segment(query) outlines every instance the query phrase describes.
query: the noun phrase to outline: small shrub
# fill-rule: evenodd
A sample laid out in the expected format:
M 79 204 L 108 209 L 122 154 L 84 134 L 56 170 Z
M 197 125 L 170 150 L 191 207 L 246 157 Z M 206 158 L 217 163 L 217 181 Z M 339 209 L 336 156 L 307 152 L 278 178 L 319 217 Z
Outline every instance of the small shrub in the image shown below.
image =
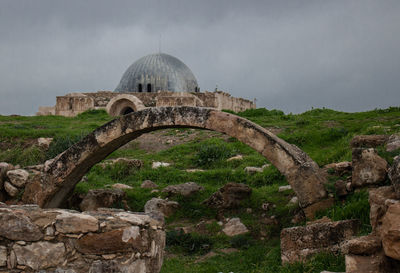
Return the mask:
M 195 164 L 202 167 L 208 167 L 217 162 L 228 158 L 234 155 L 234 151 L 228 147 L 225 143 L 220 143 L 216 142 L 218 143 L 207 143 L 200 146 L 199 150 L 195 155 Z
M 53 158 L 73 145 L 83 139 L 84 135 L 85 134 L 81 134 L 79 135 L 69 135 L 65 136 L 55 137 L 51 143 L 46 153 L 46 158 L 49 159 Z

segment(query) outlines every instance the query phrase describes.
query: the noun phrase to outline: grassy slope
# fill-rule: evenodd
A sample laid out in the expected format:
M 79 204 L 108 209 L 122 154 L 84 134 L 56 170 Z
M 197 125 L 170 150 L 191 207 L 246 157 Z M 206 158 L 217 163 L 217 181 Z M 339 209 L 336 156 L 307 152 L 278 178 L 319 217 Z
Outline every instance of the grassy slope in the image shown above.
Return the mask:
M 183 241 L 182 237 L 169 232 L 170 243 L 168 247 L 169 256 L 165 261 L 162 272 L 319 272 L 323 270 L 344 271 L 343 258 L 330 255 L 320 255 L 310 262 L 283 267 L 280 265 L 279 230 L 290 225 L 290 220 L 298 207 L 287 205 L 294 192 L 278 193 L 278 186 L 286 184 L 285 180 L 274 167 L 267 168 L 263 173 L 249 175 L 242 170 L 247 166 L 260 166 L 266 163 L 265 159 L 247 146 L 233 139 L 226 141 L 216 138 L 203 141 L 197 140 L 156 153 L 147 153 L 131 145 L 127 148 L 115 151 L 110 157 L 128 157 L 142 159 L 146 165 L 140 170 L 131 170 L 122 165 L 118 165 L 104 169 L 96 166 L 88 173 L 88 182 L 78 184 L 76 191 L 85 192 L 92 188 L 102 188 L 117 182 L 131 185 L 135 189 L 127 191 L 130 207 L 135 211 L 142 211 L 145 202 L 149 199 L 161 195 L 139 187 L 144 179 L 151 179 L 162 188 L 167 185 L 193 181 L 202 185 L 206 190 L 188 199 L 176 198 L 182 206 L 177 213 L 167 220 L 170 231 L 179 223 L 194 224 L 202 220 L 214 220 L 217 212 L 204 206 L 200 203 L 227 182 L 241 182 L 250 185 L 253 189 L 252 197 L 239 209 L 225 213 L 226 217 L 240 217 L 251 231 L 251 235 L 232 240 L 220 234 L 220 228 L 215 222 L 208 225 L 206 234 L 190 236 Z M 284 115 L 281 111 L 261 109 L 247 111 L 239 114 L 265 127 L 280 129 L 279 137 L 297 145 L 304 150 L 321 166 L 328 163 L 351 159 L 349 140 L 356 134 L 388 134 L 400 132 L 400 108 L 391 108 L 359 113 L 346 113 L 325 109 L 316 109 L 297 115 Z M 0 160 L 26 165 L 39 163 L 64 148 L 84 134 L 111 119 L 102 111 L 93 111 L 74 118 L 56 117 L 0 117 L 0 144 L 6 148 L 0 151 Z M 364 225 L 363 232 L 369 232 L 368 219 L 369 207 L 366 193 L 362 192 L 350 196 L 345 200 L 337 199 L 336 206 L 320 215 L 327 215 L 336 220 L 354 218 L 361 218 Z M 51 148 L 52 154 L 36 148 L 26 148 L 26 143 L 37 137 L 55 137 L 55 142 Z M 199 263 L 194 263 L 197 258 L 211 249 L 216 252 L 220 249 L 234 246 L 241 249 L 238 253 L 222 254 Z M 275 215 L 278 220 L 278 225 L 266 225 L 260 221 L 264 212 L 267 216 Z M 156 169 L 151 169 L 151 162 L 156 160 L 174 163 L 172 167 Z M 224 158 L 232 154 L 244 154 L 244 161 L 226 162 Z M 275 203 L 277 207 L 267 212 L 262 211 L 260 207 L 263 202 Z M 192 129 L 171 130 L 169 134 L 192 134 Z M 203 159 L 215 154 L 223 156 L 207 164 Z M 191 173 L 185 172 L 189 168 L 204 168 L 204 172 Z M 381 154 L 389 159 L 395 154 L 384 153 L 382 148 Z M 245 208 L 251 208 L 253 213 L 247 213 Z M 204 249 L 203 245 L 207 245 L 210 249 Z

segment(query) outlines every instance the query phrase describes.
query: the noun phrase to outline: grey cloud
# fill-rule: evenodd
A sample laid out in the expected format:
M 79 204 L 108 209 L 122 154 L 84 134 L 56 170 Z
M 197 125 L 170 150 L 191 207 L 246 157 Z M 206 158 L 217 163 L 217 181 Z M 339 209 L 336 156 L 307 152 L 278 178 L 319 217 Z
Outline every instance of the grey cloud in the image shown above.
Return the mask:
M 55 105 L 55 96 L 75 91 L 113 90 L 127 67 L 138 58 L 158 50 L 159 37 L 162 36 L 162 51 L 178 57 L 190 67 L 196 76 L 202 89 L 213 90 L 216 85 L 234 95 L 251 99 L 256 98 L 259 107 L 282 109 L 287 112 L 300 112 L 315 107 L 326 107 L 348 111 L 360 111 L 374 108 L 400 105 L 400 80 L 398 76 L 400 69 L 400 16 L 400 1 L 353 0 L 331 1 L 228 1 L 223 0 L 192 1 L 184 0 L 162 1 L 97 1 L 3 0 L 0 4 L 0 114 L 34 114 L 39 105 Z

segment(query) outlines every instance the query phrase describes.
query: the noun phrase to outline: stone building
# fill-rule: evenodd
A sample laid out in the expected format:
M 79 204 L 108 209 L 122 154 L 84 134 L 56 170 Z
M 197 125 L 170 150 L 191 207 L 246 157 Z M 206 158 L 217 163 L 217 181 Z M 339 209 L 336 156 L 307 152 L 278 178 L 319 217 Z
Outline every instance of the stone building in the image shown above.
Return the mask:
M 191 106 L 215 108 L 220 110 L 225 109 L 237 112 L 248 109 L 255 108 L 255 103 L 249 100 L 233 97 L 229 94 L 221 91 L 209 92 L 201 92 L 196 79 L 191 70 L 181 61 L 175 57 L 162 53 L 158 53 L 145 56 L 141 58 L 132 64 L 123 75 L 118 85 L 114 91 L 101 91 L 95 92 L 73 93 L 57 97 L 56 105 L 52 107 L 39 107 L 38 115 L 51 115 L 74 116 L 85 111 L 93 109 L 105 109 L 110 115 L 115 116 L 123 115 L 149 107 L 176 106 Z

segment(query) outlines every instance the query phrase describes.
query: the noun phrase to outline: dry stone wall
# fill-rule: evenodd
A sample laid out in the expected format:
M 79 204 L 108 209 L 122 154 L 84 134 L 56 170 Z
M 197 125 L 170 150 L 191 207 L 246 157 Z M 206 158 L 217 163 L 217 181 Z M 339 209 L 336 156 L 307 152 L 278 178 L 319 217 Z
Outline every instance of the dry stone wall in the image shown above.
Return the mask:
M 0 272 L 39 272 L 43 273 L 58 272 L 72 273 L 103 272 L 149 273 L 160 272 L 163 259 L 163 251 L 165 244 L 165 234 L 162 221 L 146 214 L 133 213 L 121 210 L 111 209 L 105 209 L 84 213 L 69 210 L 53 209 L 42 209 L 35 205 L 8 206 L 0 202 Z

